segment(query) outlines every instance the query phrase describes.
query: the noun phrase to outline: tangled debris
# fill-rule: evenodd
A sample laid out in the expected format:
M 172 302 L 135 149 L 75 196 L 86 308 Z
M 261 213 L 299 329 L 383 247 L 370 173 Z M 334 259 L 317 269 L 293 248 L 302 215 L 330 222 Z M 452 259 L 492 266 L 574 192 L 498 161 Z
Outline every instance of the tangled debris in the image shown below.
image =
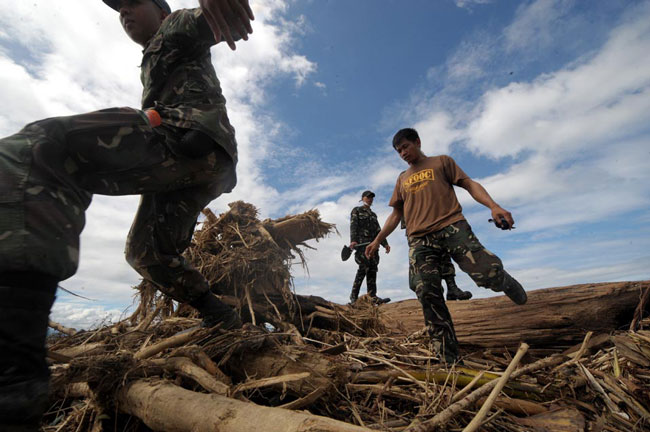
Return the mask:
M 372 430 L 417 432 L 444 430 L 532 431 L 634 431 L 650 429 L 650 321 L 646 316 L 650 283 L 641 283 L 642 295 L 628 331 L 588 332 L 576 347 L 537 345 L 504 348 L 463 346 L 463 365 L 442 365 L 422 331 L 396 333 L 394 322 L 397 318 L 386 313 L 387 304 L 377 307 L 363 297 L 352 307 L 334 304 L 319 298 L 295 295 L 291 289 L 290 264 L 307 240 L 325 237 L 334 227 L 321 221 L 317 211 L 276 220 L 259 221 L 254 206 L 240 202 L 231 204 L 231 211 L 217 217 L 209 211 L 186 257 L 206 275 L 214 292 L 239 309 L 247 324 L 238 331 L 199 328 L 199 319 L 186 305 L 177 305 L 145 284 L 139 285 L 140 303 L 133 315 L 122 322 L 92 331 L 79 332 L 59 326 L 60 335 L 51 339 L 49 347 L 53 378 L 51 407 L 43 422 L 44 432 L 102 431 L 368 431 Z

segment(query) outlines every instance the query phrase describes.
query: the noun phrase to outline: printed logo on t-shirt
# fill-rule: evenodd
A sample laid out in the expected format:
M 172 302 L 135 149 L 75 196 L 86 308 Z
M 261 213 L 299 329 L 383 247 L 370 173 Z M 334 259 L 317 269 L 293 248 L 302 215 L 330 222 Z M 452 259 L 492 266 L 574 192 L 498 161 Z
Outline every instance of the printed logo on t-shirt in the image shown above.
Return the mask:
M 428 182 L 435 180 L 434 173 L 433 169 L 429 168 L 417 172 L 409 176 L 402 184 L 405 192 L 408 193 L 415 193 L 419 191 L 425 187 Z

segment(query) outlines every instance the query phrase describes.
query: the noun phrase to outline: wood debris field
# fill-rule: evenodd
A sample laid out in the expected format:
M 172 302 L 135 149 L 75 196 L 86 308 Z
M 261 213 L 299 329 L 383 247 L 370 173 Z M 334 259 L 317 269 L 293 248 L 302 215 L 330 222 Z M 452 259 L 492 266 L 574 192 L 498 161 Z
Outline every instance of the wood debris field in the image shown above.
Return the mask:
M 417 299 L 377 306 L 363 297 L 353 306 L 339 305 L 318 297 L 296 295 L 292 289 L 290 263 L 302 259 L 308 241 L 317 240 L 335 231 L 335 226 L 322 222 L 316 210 L 275 220 L 259 220 L 255 206 L 239 201 L 218 217 L 208 210 L 185 257 L 207 277 L 213 292 L 238 310 L 246 324 L 241 330 L 203 329 L 195 310 L 175 303 L 144 282 L 137 289 L 137 308 L 126 320 L 90 331 L 76 331 L 51 322 L 57 333 L 47 342 L 52 374 L 51 405 L 42 425 L 45 432 L 112 431 L 226 432 L 431 431 L 650 431 L 650 281 L 595 284 L 531 291 L 526 306 L 516 306 L 503 296 L 449 304 L 461 346 L 462 364 L 445 365 L 431 349 Z

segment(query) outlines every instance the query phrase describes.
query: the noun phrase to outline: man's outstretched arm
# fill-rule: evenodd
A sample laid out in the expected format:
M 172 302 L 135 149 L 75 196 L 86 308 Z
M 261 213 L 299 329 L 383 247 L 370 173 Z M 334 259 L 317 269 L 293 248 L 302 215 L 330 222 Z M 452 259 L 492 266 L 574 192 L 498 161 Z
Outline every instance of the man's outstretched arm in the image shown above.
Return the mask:
M 372 256 L 376 253 L 380 245 L 395 229 L 400 222 L 402 217 L 403 209 L 399 208 L 393 207 L 393 211 L 388 217 L 383 227 L 372 242 L 366 247 L 365 252 L 366 257 L 370 258 Z
M 496 221 L 501 221 L 501 218 L 505 219 L 511 228 L 514 224 L 514 220 L 510 212 L 504 209 L 495 202 L 483 186 L 479 183 L 468 178 L 465 178 L 459 182 L 459 186 L 467 190 L 474 199 L 481 204 L 482 204 L 490 209 L 492 214 L 492 218 Z
M 250 21 L 255 19 L 248 0 L 199 0 L 199 4 L 214 35 L 215 40 L 218 42 L 224 39 L 232 50 L 236 50 L 235 41 L 231 29 L 237 33 L 242 39 L 247 40 L 249 34 L 253 32 Z

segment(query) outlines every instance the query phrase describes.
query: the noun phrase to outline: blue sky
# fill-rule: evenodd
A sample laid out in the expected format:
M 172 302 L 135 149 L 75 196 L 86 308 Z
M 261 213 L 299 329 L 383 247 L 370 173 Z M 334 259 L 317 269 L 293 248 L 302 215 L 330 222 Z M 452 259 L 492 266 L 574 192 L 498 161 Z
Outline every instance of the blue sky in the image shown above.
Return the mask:
M 466 216 L 484 245 L 502 258 L 507 269 L 529 289 L 591 282 L 650 279 L 650 55 L 650 1 L 532 1 L 446 0 L 260 0 L 251 2 L 257 17 L 251 39 L 232 52 L 225 46 L 213 47 L 213 61 L 223 87 L 240 146 L 239 183 L 235 190 L 209 205 L 216 212 L 225 211 L 227 203 L 241 198 L 258 206 L 263 217 L 276 217 L 318 207 L 325 221 L 336 223 L 340 233 L 314 244 L 318 250 L 307 252 L 309 276 L 298 265 L 293 269 L 297 293 L 318 295 L 341 303 L 346 302 L 356 266 L 339 260 L 340 247 L 349 241 L 349 213 L 366 188 L 377 192 L 374 208 L 382 224 L 391 209 L 387 205 L 397 174 L 406 167 L 391 148 L 390 139 L 397 129 L 409 126 L 419 129 L 426 155 L 450 154 L 469 175 L 483 184 L 497 202 L 514 214 L 517 229 L 503 233 L 487 223 L 490 213 L 461 190 L 457 191 Z M 6 102 L 0 116 L 0 135 L 7 136 L 34 119 L 85 112 L 111 106 L 139 106 L 139 47 L 125 38 L 114 12 L 98 0 L 0 2 L 0 99 Z M 80 328 L 119 317 L 131 303 L 138 276 L 124 261 L 122 251 L 138 198 L 97 197 L 88 212 L 79 273 L 61 285 L 96 301 L 85 301 L 61 292 L 52 313 L 53 319 Z M 388 238 L 393 250 L 386 256 L 382 250 L 378 281 L 379 294 L 397 299 L 414 298 L 407 285 L 407 247 L 402 230 Z M 459 273 L 458 283 L 477 297 L 492 295 Z M 197 6 L 196 0 L 169 0 L 173 8 Z

